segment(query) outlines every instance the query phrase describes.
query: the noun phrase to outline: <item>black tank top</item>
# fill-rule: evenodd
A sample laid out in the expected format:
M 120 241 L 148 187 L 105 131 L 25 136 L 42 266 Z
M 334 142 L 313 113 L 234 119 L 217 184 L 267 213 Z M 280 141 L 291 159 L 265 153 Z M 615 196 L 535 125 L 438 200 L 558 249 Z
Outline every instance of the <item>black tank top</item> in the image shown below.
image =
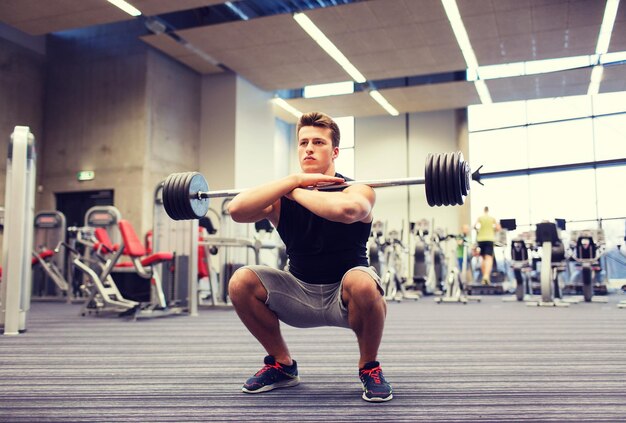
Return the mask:
M 317 216 L 296 202 L 282 196 L 279 223 L 277 230 L 286 246 L 286 250 L 289 261 L 289 271 L 296 277 L 305 282 L 315 284 L 328 284 L 338 282 L 348 270 L 356 266 L 369 266 L 367 255 L 366 245 L 371 231 L 371 223 L 356 222 L 351 224 L 335 222 Z M 336 172 L 335 176 L 344 177 Z M 336 189 L 341 191 L 346 187 Z

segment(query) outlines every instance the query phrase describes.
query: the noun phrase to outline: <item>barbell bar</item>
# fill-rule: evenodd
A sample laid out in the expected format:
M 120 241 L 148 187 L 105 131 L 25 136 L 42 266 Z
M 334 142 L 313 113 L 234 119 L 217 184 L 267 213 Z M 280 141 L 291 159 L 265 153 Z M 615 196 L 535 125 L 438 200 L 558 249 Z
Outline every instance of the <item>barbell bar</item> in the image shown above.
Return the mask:
M 470 190 L 470 180 L 474 180 L 480 183 L 480 168 L 472 174 L 468 163 L 464 160 L 461 151 L 451 153 L 429 153 L 425 161 L 425 177 L 356 181 L 349 180 L 343 183 L 310 187 L 319 190 L 335 190 L 357 184 L 367 185 L 373 188 L 424 184 L 427 202 L 431 206 L 447 206 L 462 205 Z M 195 172 L 184 172 L 170 174 L 163 183 L 162 195 L 163 203 L 166 213 L 174 220 L 181 220 L 198 219 L 204 217 L 209 210 L 209 198 L 231 198 L 245 190 L 239 189 L 209 191 L 208 183 L 202 174 Z

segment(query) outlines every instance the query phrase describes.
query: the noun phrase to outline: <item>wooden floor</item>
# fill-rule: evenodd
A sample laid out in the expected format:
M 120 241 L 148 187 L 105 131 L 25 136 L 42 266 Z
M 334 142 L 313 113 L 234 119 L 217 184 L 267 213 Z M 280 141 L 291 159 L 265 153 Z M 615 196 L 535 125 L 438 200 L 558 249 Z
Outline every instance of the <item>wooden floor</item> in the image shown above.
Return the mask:
M 243 381 L 261 367 L 264 353 L 230 309 L 202 309 L 199 317 L 177 317 L 139 321 L 78 316 L 79 306 L 56 303 L 34 303 L 29 316 L 27 333 L 17 336 L 0 336 L 0 422 L 97 422 L 282 421 L 298 422 L 311 421 L 493 421 L 626 421 L 626 309 L 618 309 L 615 304 L 625 295 L 614 294 L 608 304 L 578 304 L 568 308 L 541 308 L 503 302 L 501 297 L 483 297 L 482 303 L 436 305 L 431 299 L 390 304 L 380 359 L 386 376 L 394 388 L 394 400 L 381 405 L 363 402 L 356 367 L 358 352 L 353 332 L 336 328 L 300 329 L 285 327 L 283 332 L 299 365 L 302 384 L 296 387 L 257 395 L 244 394 L 240 390 Z

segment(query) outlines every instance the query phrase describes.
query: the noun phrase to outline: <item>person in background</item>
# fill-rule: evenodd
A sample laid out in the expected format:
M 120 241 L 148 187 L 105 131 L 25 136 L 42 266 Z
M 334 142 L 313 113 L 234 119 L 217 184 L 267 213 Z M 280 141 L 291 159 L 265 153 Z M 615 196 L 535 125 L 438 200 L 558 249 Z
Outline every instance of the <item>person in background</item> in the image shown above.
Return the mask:
M 469 224 L 463 224 L 461 229 L 461 233 L 456 236 L 457 244 L 457 256 L 459 273 L 461 274 L 462 280 L 467 281 L 471 281 L 471 276 L 465 275 L 462 274 L 463 270 L 464 257 L 467 264 L 466 270 L 469 272 L 471 267 L 470 264 L 471 256 L 467 250 L 468 238 L 470 232 L 470 228 Z
M 500 230 L 500 226 L 497 220 L 493 217 L 489 215 L 489 208 L 485 205 L 483 215 L 478 218 L 473 228 L 477 231 L 477 236 L 476 238 L 482 260 L 481 264 L 482 280 L 482 285 L 490 285 L 490 279 L 493 263 L 495 233 Z

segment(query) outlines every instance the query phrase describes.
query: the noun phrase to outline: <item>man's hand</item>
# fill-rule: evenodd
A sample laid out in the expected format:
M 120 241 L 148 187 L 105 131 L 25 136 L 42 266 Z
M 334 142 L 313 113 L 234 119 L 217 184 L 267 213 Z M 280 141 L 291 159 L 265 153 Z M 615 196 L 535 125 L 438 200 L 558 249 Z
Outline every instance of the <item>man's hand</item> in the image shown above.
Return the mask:
M 307 188 L 319 186 L 339 184 L 346 181 L 342 178 L 316 173 L 302 173 L 296 175 L 299 187 L 303 188 Z
M 298 187 L 294 188 L 294 190 L 302 188 L 308 189 L 323 186 L 334 185 L 342 183 L 346 181 L 342 178 L 316 173 L 303 173 L 294 175 L 297 179 Z M 293 195 L 293 190 L 284 196 L 290 200 L 294 200 Z

